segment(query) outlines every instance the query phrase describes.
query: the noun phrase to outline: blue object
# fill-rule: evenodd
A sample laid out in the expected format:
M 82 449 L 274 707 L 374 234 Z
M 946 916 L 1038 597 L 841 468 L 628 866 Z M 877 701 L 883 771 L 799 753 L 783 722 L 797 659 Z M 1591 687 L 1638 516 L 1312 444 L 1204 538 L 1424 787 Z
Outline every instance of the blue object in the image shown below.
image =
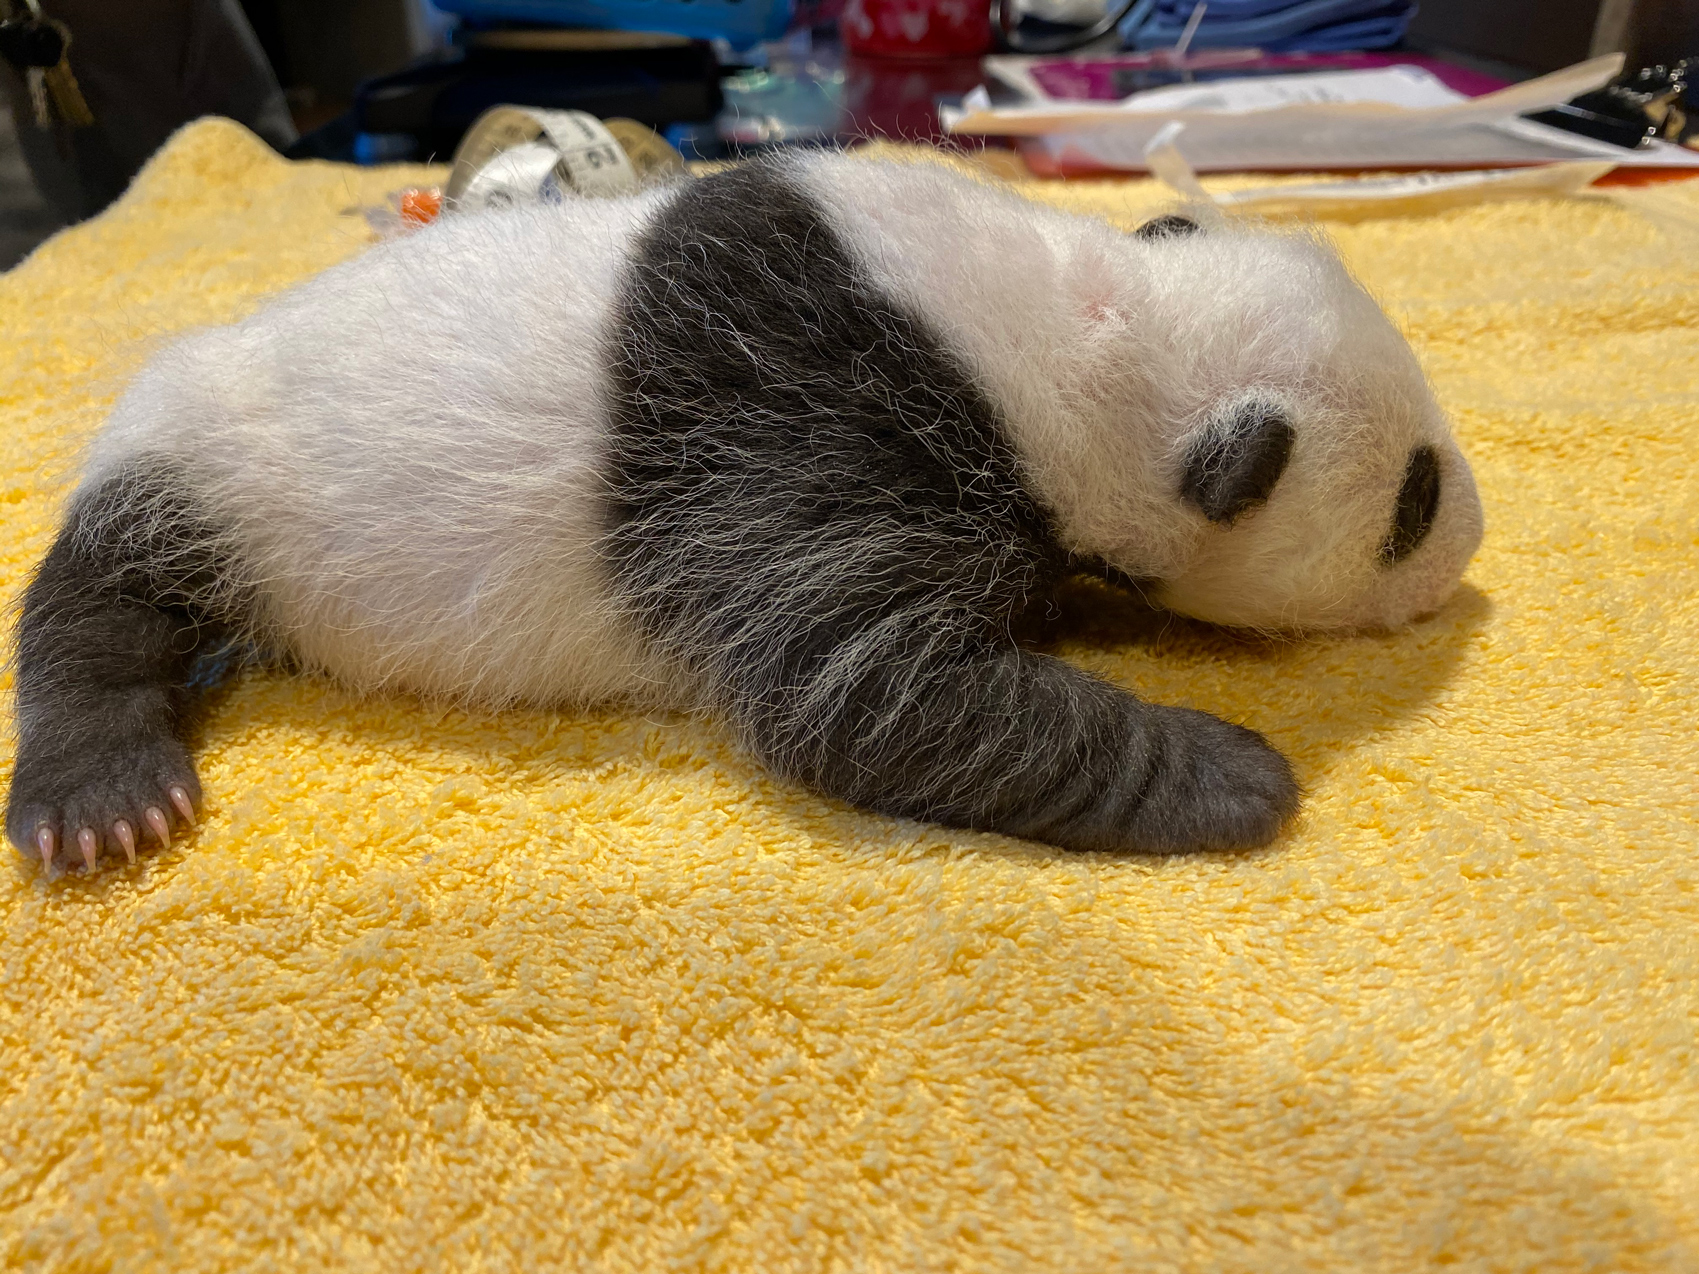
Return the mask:
M 703 40 L 722 39 L 739 49 L 784 35 L 793 10 L 793 0 L 436 0 L 437 8 L 473 20 L 536 22 L 560 26 L 669 33 Z
M 1400 41 L 1417 7 L 1412 0 L 1208 0 L 1207 6 L 1192 39 L 1192 47 L 1255 47 L 1271 52 L 1331 52 L 1385 48 Z M 1196 0 L 1138 0 L 1118 27 L 1125 46 L 1139 50 L 1176 46 L 1196 5 Z
M 409 133 L 382 133 L 360 132 L 355 134 L 353 145 L 353 156 L 356 163 L 367 166 L 399 162 L 414 158 L 418 148 L 417 140 Z

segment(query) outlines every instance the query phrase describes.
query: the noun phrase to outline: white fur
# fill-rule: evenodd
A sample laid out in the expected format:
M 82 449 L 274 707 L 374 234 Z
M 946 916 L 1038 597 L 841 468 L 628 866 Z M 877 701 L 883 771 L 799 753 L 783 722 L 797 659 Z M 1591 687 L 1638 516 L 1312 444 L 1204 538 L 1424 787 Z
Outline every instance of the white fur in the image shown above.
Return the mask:
M 356 684 L 500 701 L 584 701 L 623 696 L 678 698 L 677 672 L 659 662 L 608 608 L 591 546 L 602 526 L 597 456 L 604 390 L 602 341 L 626 245 L 656 200 L 652 197 L 446 219 L 416 236 L 385 244 L 281 297 L 241 323 L 196 334 L 154 361 L 125 396 L 91 457 L 91 482 L 140 453 L 169 456 L 204 503 L 233 526 L 232 547 L 259 590 L 265 634 L 306 661 Z
M 90 456 L 89 482 L 144 454 L 170 458 L 198 498 L 221 519 L 259 597 L 266 636 L 354 685 L 540 703 L 628 697 L 688 704 L 694 696 L 681 671 L 647 650 L 609 603 L 593 542 L 603 522 L 597 463 L 606 392 L 603 345 L 627 245 L 668 192 L 450 219 L 327 272 L 236 325 L 195 334 L 154 361 L 124 397 Z M 799 173 L 875 279 L 929 320 L 1001 406 L 1038 491 L 1058 513 L 1069 546 L 1163 583 L 1161 601 L 1204 618 L 1271 629 L 1397 625 L 1442 603 L 1481 535 L 1472 479 L 1404 341 L 1325 245 L 1311 237 L 1233 230 L 1149 243 L 934 168 L 819 156 L 797 161 Z M 1249 394 L 1282 401 L 1299 431 L 1292 462 L 1267 504 L 1224 529 L 1178 500 L 1180 456 L 1214 409 Z M 1434 532 L 1405 564 L 1376 564 L 1409 448 L 1420 439 L 1441 449 L 1444 495 Z

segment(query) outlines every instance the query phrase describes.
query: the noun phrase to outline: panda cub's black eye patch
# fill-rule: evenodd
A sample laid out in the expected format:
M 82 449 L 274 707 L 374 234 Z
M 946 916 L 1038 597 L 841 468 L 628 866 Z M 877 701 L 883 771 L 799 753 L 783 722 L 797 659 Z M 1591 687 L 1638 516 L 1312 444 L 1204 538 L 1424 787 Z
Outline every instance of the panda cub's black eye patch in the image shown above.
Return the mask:
M 1229 416 L 1212 423 L 1188 449 L 1181 484 L 1181 497 L 1199 509 L 1211 522 L 1229 524 L 1252 507 L 1266 501 L 1287 466 L 1295 440 L 1295 429 L 1282 411 L 1269 403 L 1247 402 Z
M 1433 447 L 1424 445 L 1414 449 L 1410 454 L 1403 482 L 1396 501 L 1392 528 L 1380 547 L 1379 556 L 1383 564 L 1390 565 L 1406 559 L 1424 540 L 1436 518 L 1441 492 L 1441 476 L 1437 453 Z
M 1198 232 L 1200 228 L 1197 223 L 1189 218 L 1175 214 L 1168 214 L 1156 218 L 1143 224 L 1134 232 L 1136 236 L 1146 240 L 1155 239 L 1184 237 Z

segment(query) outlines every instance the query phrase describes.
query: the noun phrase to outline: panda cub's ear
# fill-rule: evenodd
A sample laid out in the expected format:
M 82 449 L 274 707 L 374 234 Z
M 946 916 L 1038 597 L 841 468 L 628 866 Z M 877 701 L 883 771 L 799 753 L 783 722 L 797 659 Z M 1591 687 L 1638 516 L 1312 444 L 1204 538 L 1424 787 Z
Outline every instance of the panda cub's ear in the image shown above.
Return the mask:
M 1295 429 L 1279 406 L 1261 400 L 1244 403 L 1210 422 L 1186 450 L 1180 496 L 1200 510 L 1211 523 L 1230 524 L 1249 509 L 1266 501 L 1288 464 L 1295 439 Z
M 1183 237 L 1198 233 L 1200 228 L 1197 222 L 1187 217 L 1175 214 L 1167 214 L 1153 219 L 1138 227 L 1134 233 L 1136 237 L 1148 240 Z

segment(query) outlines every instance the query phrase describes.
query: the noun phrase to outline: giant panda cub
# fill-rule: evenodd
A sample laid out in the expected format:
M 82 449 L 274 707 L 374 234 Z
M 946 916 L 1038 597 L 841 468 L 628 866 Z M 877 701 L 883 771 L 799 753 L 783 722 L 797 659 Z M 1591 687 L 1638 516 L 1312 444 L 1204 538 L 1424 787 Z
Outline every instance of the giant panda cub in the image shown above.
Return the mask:
M 1014 640 L 1019 616 L 1080 568 L 1114 573 L 1173 611 L 1224 624 L 1299 633 L 1402 625 L 1442 605 L 1479 541 L 1483 522 L 1472 478 L 1407 344 L 1329 248 L 1312 236 L 1158 220 L 1134 234 L 1043 207 L 931 164 L 886 164 L 818 154 L 762 161 L 633 198 L 452 217 L 328 271 L 234 325 L 192 334 L 139 374 L 93 445 L 61 531 L 27 591 L 16 636 L 18 750 L 6 817 L 9 839 L 50 871 L 161 844 L 195 818 L 201 791 L 183 739 L 196 658 L 235 641 L 362 689 L 547 706 L 614 700 L 713 712 L 776 774 L 872 810 L 1090 850 L 1177 851 L 1255 846 L 1271 839 L 1298 802 L 1288 763 L 1256 733 L 1197 711 L 1153 704 Z

